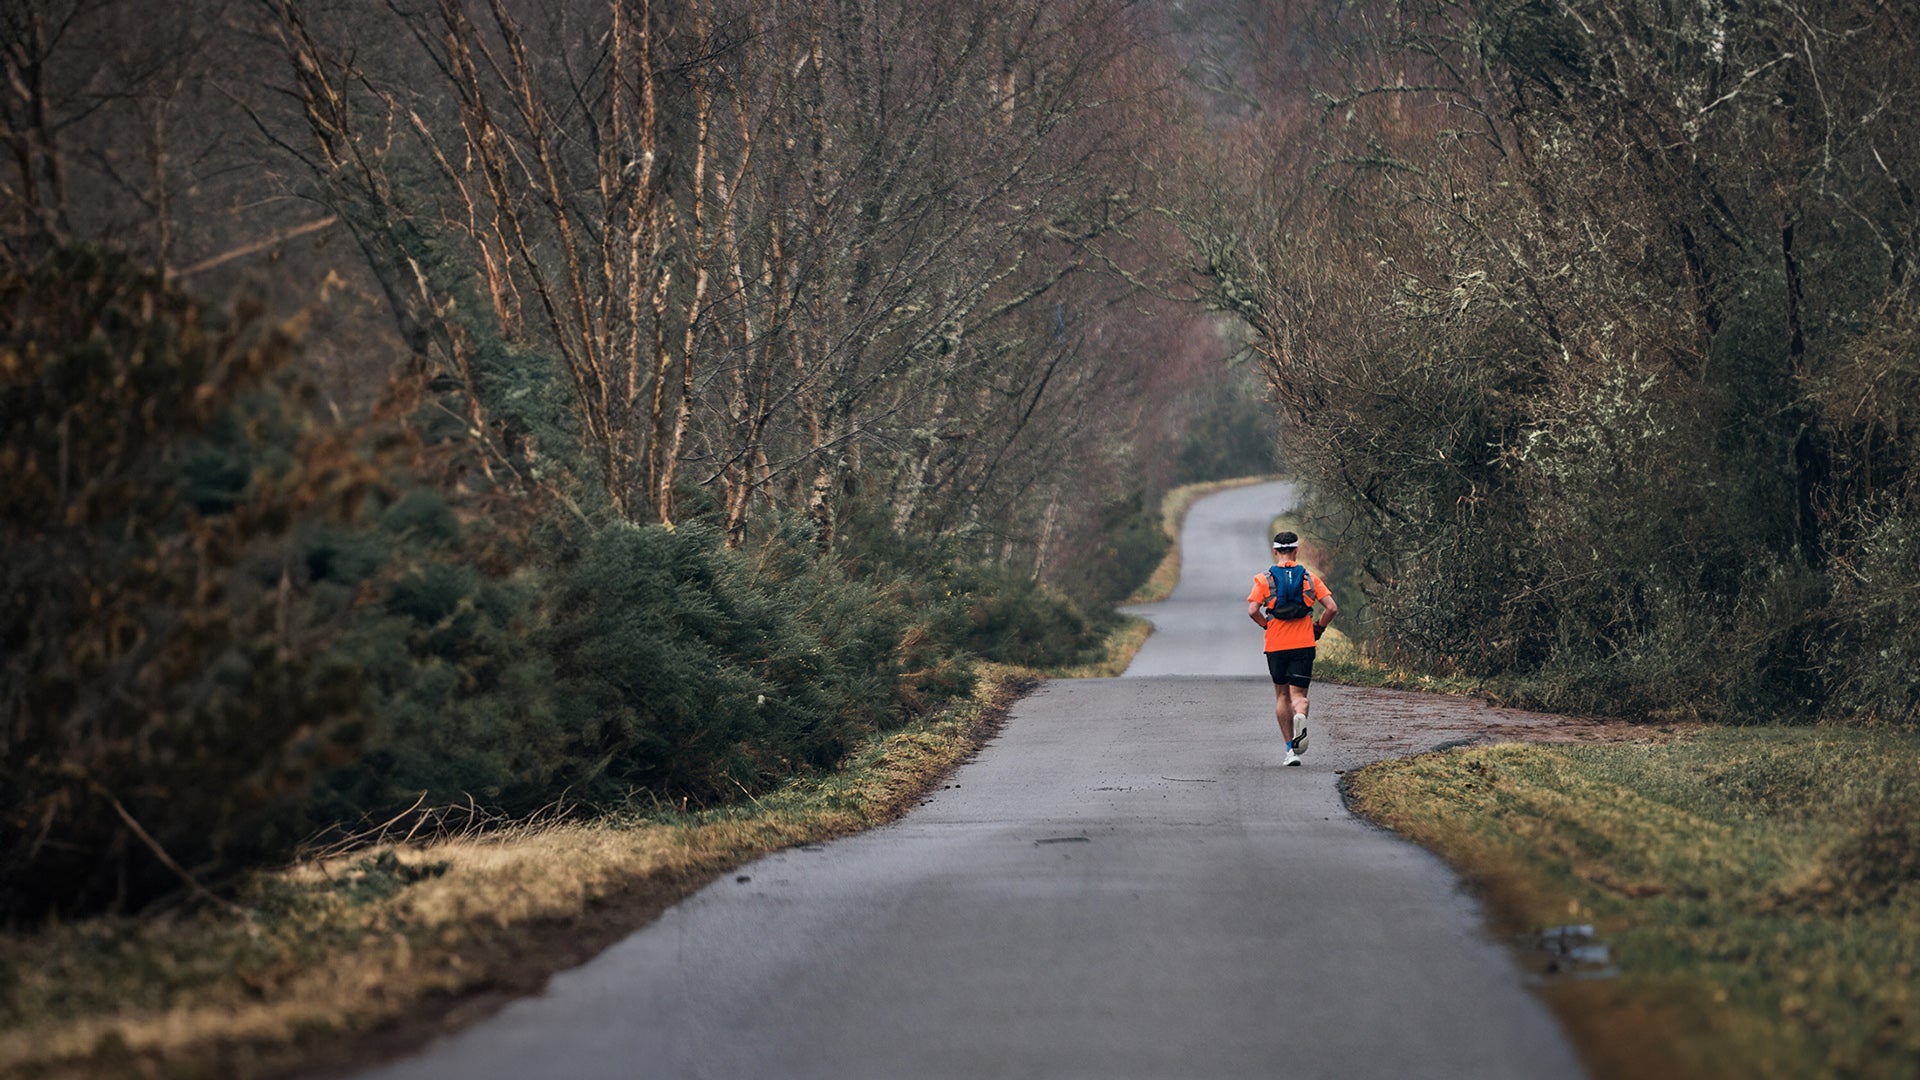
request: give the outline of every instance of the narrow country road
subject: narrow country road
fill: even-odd
[[[1475,906],[1435,858],[1346,814],[1334,770],[1448,741],[1540,732],[1552,719],[1411,695],[1316,686],[1306,766],[1283,769],[1257,630],[1243,614],[1248,583],[1266,563],[1265,523],[1292,498],[1286,484],[1221,492],[1196,504],[1186,521],[1183,580],[1172,600],[1145,610],[1158,628],[1125,678],[1052,682],[1018,705],[1002,733],[924,805],[896,824],[841,841],[770,856],[720,880],[585,966],[555,978],[548,990],[369,1078],[915,1077],[1575,1077],[1582,1071],[1547,1010],[1522,987],[1519,969],[1483,929]]]

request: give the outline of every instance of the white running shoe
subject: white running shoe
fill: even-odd
[[[1293,749],[1289,748],[1284,756],[1282,764],[1285,766],[1299,766],[1301,763],[1301,758]]]
[[[1303,751],[1308,748],[1307,730],[1304,716],[1296,715],[1294,719],[1294,725],[1297,735],[1290,745],[1292,749]]]

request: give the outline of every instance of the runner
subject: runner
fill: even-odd
[[[1248,616],[1265,630],[1264,649],[1275,692],[1275,715],[1287,747],[1283,765],[1299,766],[1301,753],[1307,749],[1308,690],[1317,640],[1336,615],[1339,608],[1324,584],[1300,567],[1299,600],[1305,613],[1291,618],[1270,618],[1268,610],[1276,576],[1284,583],[1292,576],[1285,572],[1297,567],[1298,536],[1287,530],[1272,538],[1277,566],[1256,576],[1248,601]],[[1283,583],[1284,599],[1291,599],[1291,588]],[[1315,620],[1316,607],[1323,613]]]

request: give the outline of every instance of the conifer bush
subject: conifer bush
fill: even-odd
[[[966,631],[963,642],[977,654],[1002,662],[1044,668],[1081,663],[1098,636],[1093,622],[1071,600],[1040,585],[1029,577],[1005,568],[985,564],[967,569],[960,582],[968,599],[965,607]]]
[[[265,385],[293,348],[288,335],[245,313],[226,319],[117,257],[68,249],[34,270],[0,284],[0,609],[0,914],[133,905],[288,850],[301,796],[311,779],[352,752],[357,739],[358,675],[325,654],[337,630],[293,583],[296,520],[344,514],[373,480],[370,468],[323,434],[304,432],[296,400]],[[248,431],[274,431],[286,440],[280,461],[253,462],[232,443]]]
[[[835,557],[777,538],[759,552],[728,553],[717,530],[697,525],[639,527],[621,524],[598,531],[555,591],[555,619],[546,639],[586,771],[572,780],[593,798],[617,798],[643,792],[655,797],[711,802],[762,789],[802,769],[830,767],[859,741],[965,690],[971,680],[959,650],[960,620],[926,619],[913,586],[881,575],[857,578]]]
[[[524,814],[552,802],[569,781],[573,744],[562,723],[552,662],[531,637],[541,624],[537,578],[496,580],[483,574],[456,549],[403,543],[392,549],[372,583],[382,599],[346,614],[354,629],[336,647],[364,675],[367,730],[361,755],[331,775],[316,796],[310,825],[350,827],[369,818],[383,818],[422,799],[431,807],[472,801],[494,813]]]
[[[764,651],[771,606],[725,573],[721,547],[705,530],[613,525],[602,529],[560,581],[554,598],[558,617],[544,640],[564,689],[565,726],[592,763],[592,793],[606,795],[629,789],[717,798],[750,772],[746,747],[752,736],[762,685],[747,658]]]
[[[719,529],[688,520],[676,528],[618,522],[604,510],[555,512],[545,493],[571,485],[591,510],[591,489],[560,467],[551,481],[487,483],[457,464],[467,434],[430,406],[413,417],[322,429],[298,382],[274,373],[295,351],[291,336],[244,313],[229,320],[128,263],[108,256],[70,251],[38,275],[0,281],[8,331],[0,353],[0,575],[4,575],[0,748],[0,916],[136,908],[157,898],[221,888],[239,871],[280,860],[317,835],[352,836],[412,808],[476,807],[487,820],[513,820],[553,807],[727,801],[837,763],[862,741],[969,690],[975,658],[1048,666],[1078,662],[1099,640],[1096,624],[1069,598],[947,542],[922,542],[855,514],[832,547],[796,520],[735,551]],[[557,426],[540,427],[546,461],[574,461]],[[1138,532],[1125,512],[1114,519],[1122,541]]]
[[[1114,604],[1133,594],[1149,578],[1172,545],[1158,513],[1140,491],[1109,503],[1100,514],[1098,541],[1087,550],[1074,552],[1065,573],[1070,594],[1094,605]]]

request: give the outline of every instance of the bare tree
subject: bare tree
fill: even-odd
[[[430,12],[401,19],[439,77],[427,85],[345,62],[283,5],[282,22],[322,152],[314,166],[373,210],[370,234],[392,237],[424,221],[471,253],[499,328],[561,360],[580,424],[617,514],[672,523],[684,467],[695,485],[716,488],[730,534],[738,541],[757,506],[804,510],[831,540],[839,508],[864,498],[891,501],[898,524],[943,528],[1032,485],[1004,471],[1038,432],[1065,439],[1087,396],[1074,390],[1075,329],[1114,298],[1113,282],[1077,284],[1133,218],[1129,187],[1143,95],[1123,101],[1114,78],[1141,56],[1142,36],[1126,6],[1099,0],[913,8],[874,0],[821,1],[769,13],[720,1],[664,8],[621,0],[547,10],[445,0]],[[420,268],[390,254],[384,279],[404,281],[432,313],[447,310]],[[410,153],[439,176],[435,186],[397,179]],[[978,474],[963,482],[948,449],[964,439]]]

